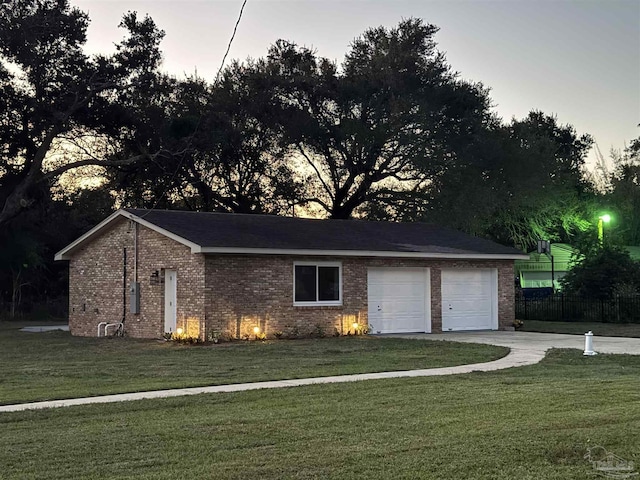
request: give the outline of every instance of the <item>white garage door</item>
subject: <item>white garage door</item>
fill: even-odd
[[[475,270],[451,269],[442,271],[442,331],[474,330],[498,329],[497,310],[497,271],[493,269],[479,269]]]
[[[368,320],[373,333],[394,333],[431,332],[430,311],[429,278],[429,270],[425,268],[377,268],[368,270]]]

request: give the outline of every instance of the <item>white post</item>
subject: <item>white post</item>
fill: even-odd
[[[583,354],[583,355],[588,356],[598,355],[597,354],[593,349],[593,335],[592,331],[588,331],[590,332],[585,333],[585,348]]]
[[[100,322],[97,327],[97,336],[100,337],[101,337],[101,330],[102,326],[106,326],[108,322]],[[105,331],[105,335],[106,337],[106,333]]]

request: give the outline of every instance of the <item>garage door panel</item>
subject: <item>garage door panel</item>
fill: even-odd
[[[412,283],[389,285],[371,285],[369,290],[371,298],[394,298],[392,297],[401,298],[413,298],[419,296],[423,296],[423,292],[425,287],[424,282],[420,283],[421,284]]]
[[[395,301],[369,302],[369,310],[382,315],[392,316],[423,315],[425,310],[424,300],[408,300],[404,301],[400,300],[393,300]]]
[[[481,284],[472,283],[466,284],[455,284],[450,286],[448,293],[450,297],[469,297],[467,296],[483,297],[490,296],[492,292],[490,281],[486,281],[485,283]]]
[[[449,302],[452,306],[451,310],[455,309],[457,313],[468,315],[490,315],[492,310],[492,303],[490,299],[485,298],[483,299],[467,299],[457,300],[453,303]]]
[[[497,329],[497,272],[493,269],[466,270],[462,269],[447,269],[442,271],[441,283],[442,291],[442,331]]]
[[[467,330],[486,330],[491,328],[490,326],[485,324],[486,318],[484,315],[466,315],[456,323],[456,328],[452,331]]]
[[[389,284],[408,283],[419,283],[424,276],[423,269],[393,269],[374,269],[370,270],[370,282],[373,283]]]
[[[373,328],[373,333],[390,333],[423,332],[430,331],[430,325],[429,314],[427,306],[430,302],[428,298],[428,270],[423,268],[382,268],[368,270],[368,311],[369,323]]]

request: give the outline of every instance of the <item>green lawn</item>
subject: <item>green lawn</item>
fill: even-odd
[[[4,479],[192,479],[401,479],[582,480],[593,477],[590,465],[583,458],[587,445],[600,445],[623,458],[640,464],[640,357],[604,355],[584,358],[578,350],[553,350],[541,364],[499,371],[456,376],[374,381],[223,394],[0,414],[0,477]]]
[[[552,333],[583,334],[590,331],[599,336],[640,337],[640,324],[593,323],[583,322],[561,322],[530,320],[526,320],[523,327],[521,329],[522,331]]]
[[[138,340],[127,338],[78,338],[65,332],[29,333],[17,331],[20,325],[4,324],[0,329],[0,404],[160,389],[333,375],[440,367],[496,360],[508,352],[507,348],[446,342],[373,337],[347,337],[289,341],[245,342],[191,346],[161,341]]]

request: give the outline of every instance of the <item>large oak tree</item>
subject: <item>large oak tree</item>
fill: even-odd
[[[151,158],[163,149],[158,145],[150,145],[144,136],[138,136],[140,101],[152,91],[157,80],[156,69],[161,59],[159,44],[163,34],[149,17],[140,20],[134,12],[125,15],[120,25],[128,32],[112,55],[88,55],[83,51],[89,19],[86,14],[70,6],[68,0],[14,0],[0,5],[0,227],[37,202],[38,195],[48,195],[50,185],[67,171],[87,165],[106,166],[131,163]],[[101,139],[109,146],[107,154],[98,154],[80,140]],[[120,144],[129,145],[124,156]],[[57,148],[67,152],[74,151],[72,155],[58,153]]]
[[[321,214],[334,218],[346,218],[363,213],[369,205],[393,202],[425,187],[444,166],[455,159],[456,152],[488,119],[489,98],[482,85],[464,81],[451,69],[442,53],[438,51],[433,37],[439,29],[418,19],[407,19],[391,30],[381,27],[368,30],[353,42],[340,67],[309,49],[284,41],[277,42],[270,50],[267,58],[257,64],[257,70],[263,75],[264,87],[272,93],[271,106],[280,110],[276,117],[289,150],[288,160],[307,187],[299,203],[319,207]]]

